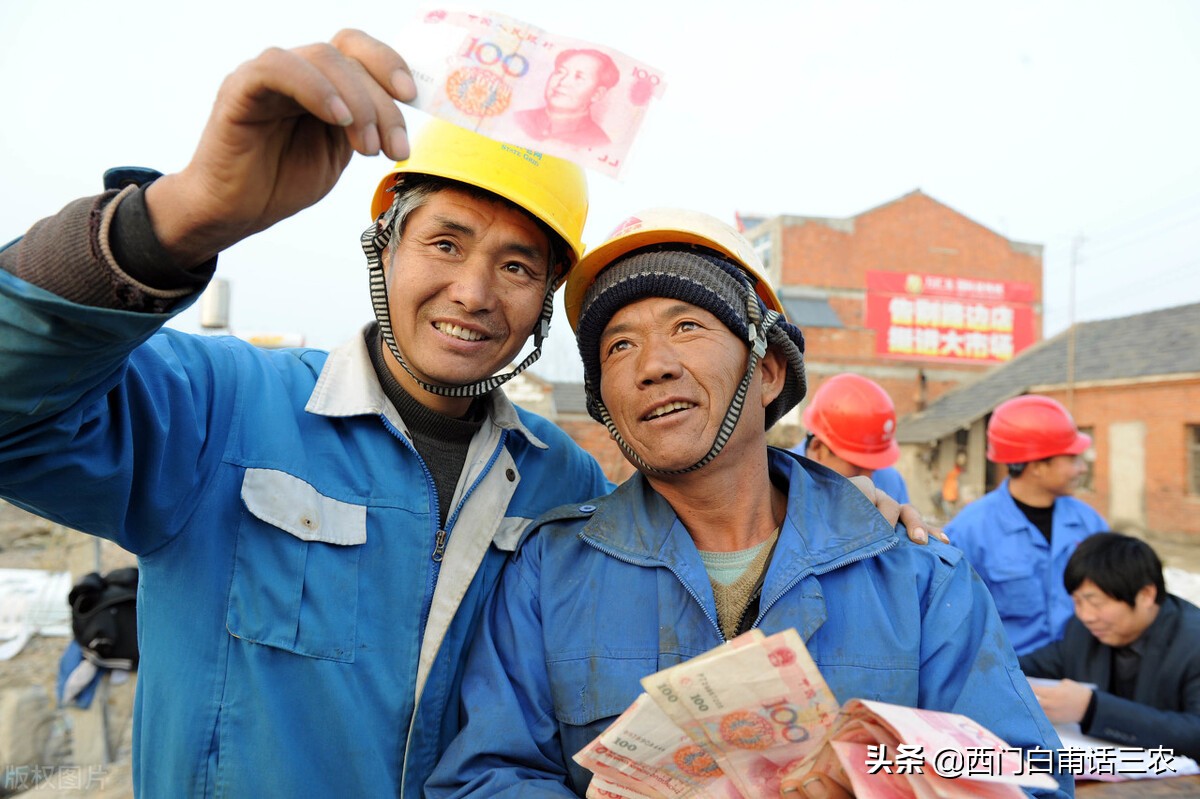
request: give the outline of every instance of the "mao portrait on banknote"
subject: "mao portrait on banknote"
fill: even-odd
[[[593,108],[603,101],[607,92],[619,82],[620,74],[612,58],[602,51],[591,48],[561,50],[555,57],[553,70],[546,81],[543,94],[544,104],[537,107],[516,112],[514,118],[519,127],[534,141],[556,140],[573,147],[605,147],[611,144],[611,139],[593,117]]]

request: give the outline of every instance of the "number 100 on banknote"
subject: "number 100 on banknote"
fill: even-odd
[[[496,13],[427,8],[417,21],[403,29],[397,48],[411,66],[419,93],[414,107],[492,138],[571,160],[582,166],[615,177],[619,175],[649,106],[662,96],[666,84],[660,71],[608,47],[552,34],[523,22]]]

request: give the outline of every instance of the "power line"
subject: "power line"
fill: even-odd
[[[1099,229],[1087,231],[1086,235],[1094,243],[1104,244],[1104,239],[1120,239],[1139,234],[1147,226],[1156,224],[1161,220],[1174,217],[1182,213],[1186,216],[1200,210],[1200,194],[1193,194],[1168,204],[1157,207],[1119,221],[1112,221],[1107,223],[1096,221],[1104,226]]]
[[[1200,222],[1200,205],[1196,205],[1195,214],[1185,216],[1168,224],[1141,231],[1135,231],[1136,235],[1120,234],[1126,238],[1103,247],[1098,250],[1091,248],[1085,248],[1085,256],[1080,260],[1085,263],[1091,260],[1095,260],[1110,253],[1144,241],[1149,238],[1190,223]]]
[[[1100,293],[1087,295],[1086,299],[1094,301],[1106,299],[1114,295],[1121,294],[1125,296],[1138,296],[1150,290],[1159,290],[1171,277],[1188,272],[1200,266],[1200,257],[1171,267],[1156,274],[1146,274],[1140,271],[1129,280],[1106,288]],[[1056,315],[1068,311],[1070,298],[1068,296],[1068,304],[1050,305],[1043,301],[1043,318],[1052,314]]]

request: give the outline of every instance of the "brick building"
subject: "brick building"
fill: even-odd
[[[959,480],[965,500],[977,497],[1002,481],[1006,470],[986,461],[986,424],[992,409],[1005,400],[1023,393],[1045,394],[1061,401],[1072,413],[1078,426],[1094,438],[1090,470],[1077,494],[1105,517],[1113,529],[1185,541],[1200,541],[1200,303],[1113,319],[1082,323],[1032,348],[973,383],[940,398],[923,411],[900,419],[901,468],[906,474],[913,500],[926,514],[938,515],[931,498],[959,452],[966,453],[966,467]]]
[[[1009,240],[918,190],[849,218],[785,216],[741,220],[790,316],[805,332],[810,395],[824,378],[849,370],[876,380],[892,395],[899,415],[916,411],[949,390],[1012,357],[1013,349],[992,358],[968,357],[973,353],[946,351],[957,334],[949,319],[951,302],[956,309],[962,337],[969,336],[962,310],[996,305],[995,298],[953,298],[955,286],[975,282],[985,288],[1020,286],[1025,295],[1019,299],[1024,347],[1041,340],[1042,247]],[[945,315],[932,319],[917,319],[907,334],[931,345],[888,350],[887,330],[870,317],[873,301],[885,313],[889,282],[896,284],[891,307],[922,302]],[[943,306],[935,306],[928,287],[948,287]],[[783,422],[799,425],[799,409]]]
[[[610,437],[606,428],[591,418],[587,412],[583,383],[553,382],[544,379],[527,370],[506,384],[504,391],[513,403],[551,420],[594,456],[609,479],[617,483],[621,482],[633,472],[633,468]]]

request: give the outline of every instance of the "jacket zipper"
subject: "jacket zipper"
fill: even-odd
[[[502,429],[497,445],[477,479],[473,482],[448,518],[444,527],[438,523],[434,538],[434,546],[430,554],[433,563],[427,583],[423,602],[419,628],[419,640],[423,641],[426,626],[431,609],[433,596],[440,573],[440,568],[452,529],[461,510],[482,480],[487,476],[504,446],[508,431]],[[430,471],[413,444],[384,417],[380,416],[385,427],[411,451],[415,454],[425,476],[432,500],[431,512],[437,519],[437,509],[439,505],[437,488]]]
[[[423,602],[418,641],[423,645],[426,626],[431,610],[433,595],[440,572],[440,566],[450,534],[459,513],[482,480],[487,476],[506,443],[508,431],[502,430],[496,447],[477,479],[473,482],[451,514],[444,529],[439,528],[435,536],[435,545],[431,557],[434,563]],[[416,696],[405,741],[404,755],[401,764],[398,789],[401,796],[404,792],[408,760],[417,714],[419,709]],[[436,488],[432,476],[424,462],[413,446],[386,418],[381,416],[386,427],[412,451],[416,454],[424,472],[434,500],[434,508],[438,506]],[[433,670],[426,680],[427,688]]]
[[[883,546],[865,553],[858,554],[811,569],[802,572],[794,578],[766,604],[760,607],[758,616],[751,627],[756,627],[768,611],[801,580],[810,575],[821,575],[850,564],[876,556],[899,545],[899,539],[895,538]]]

